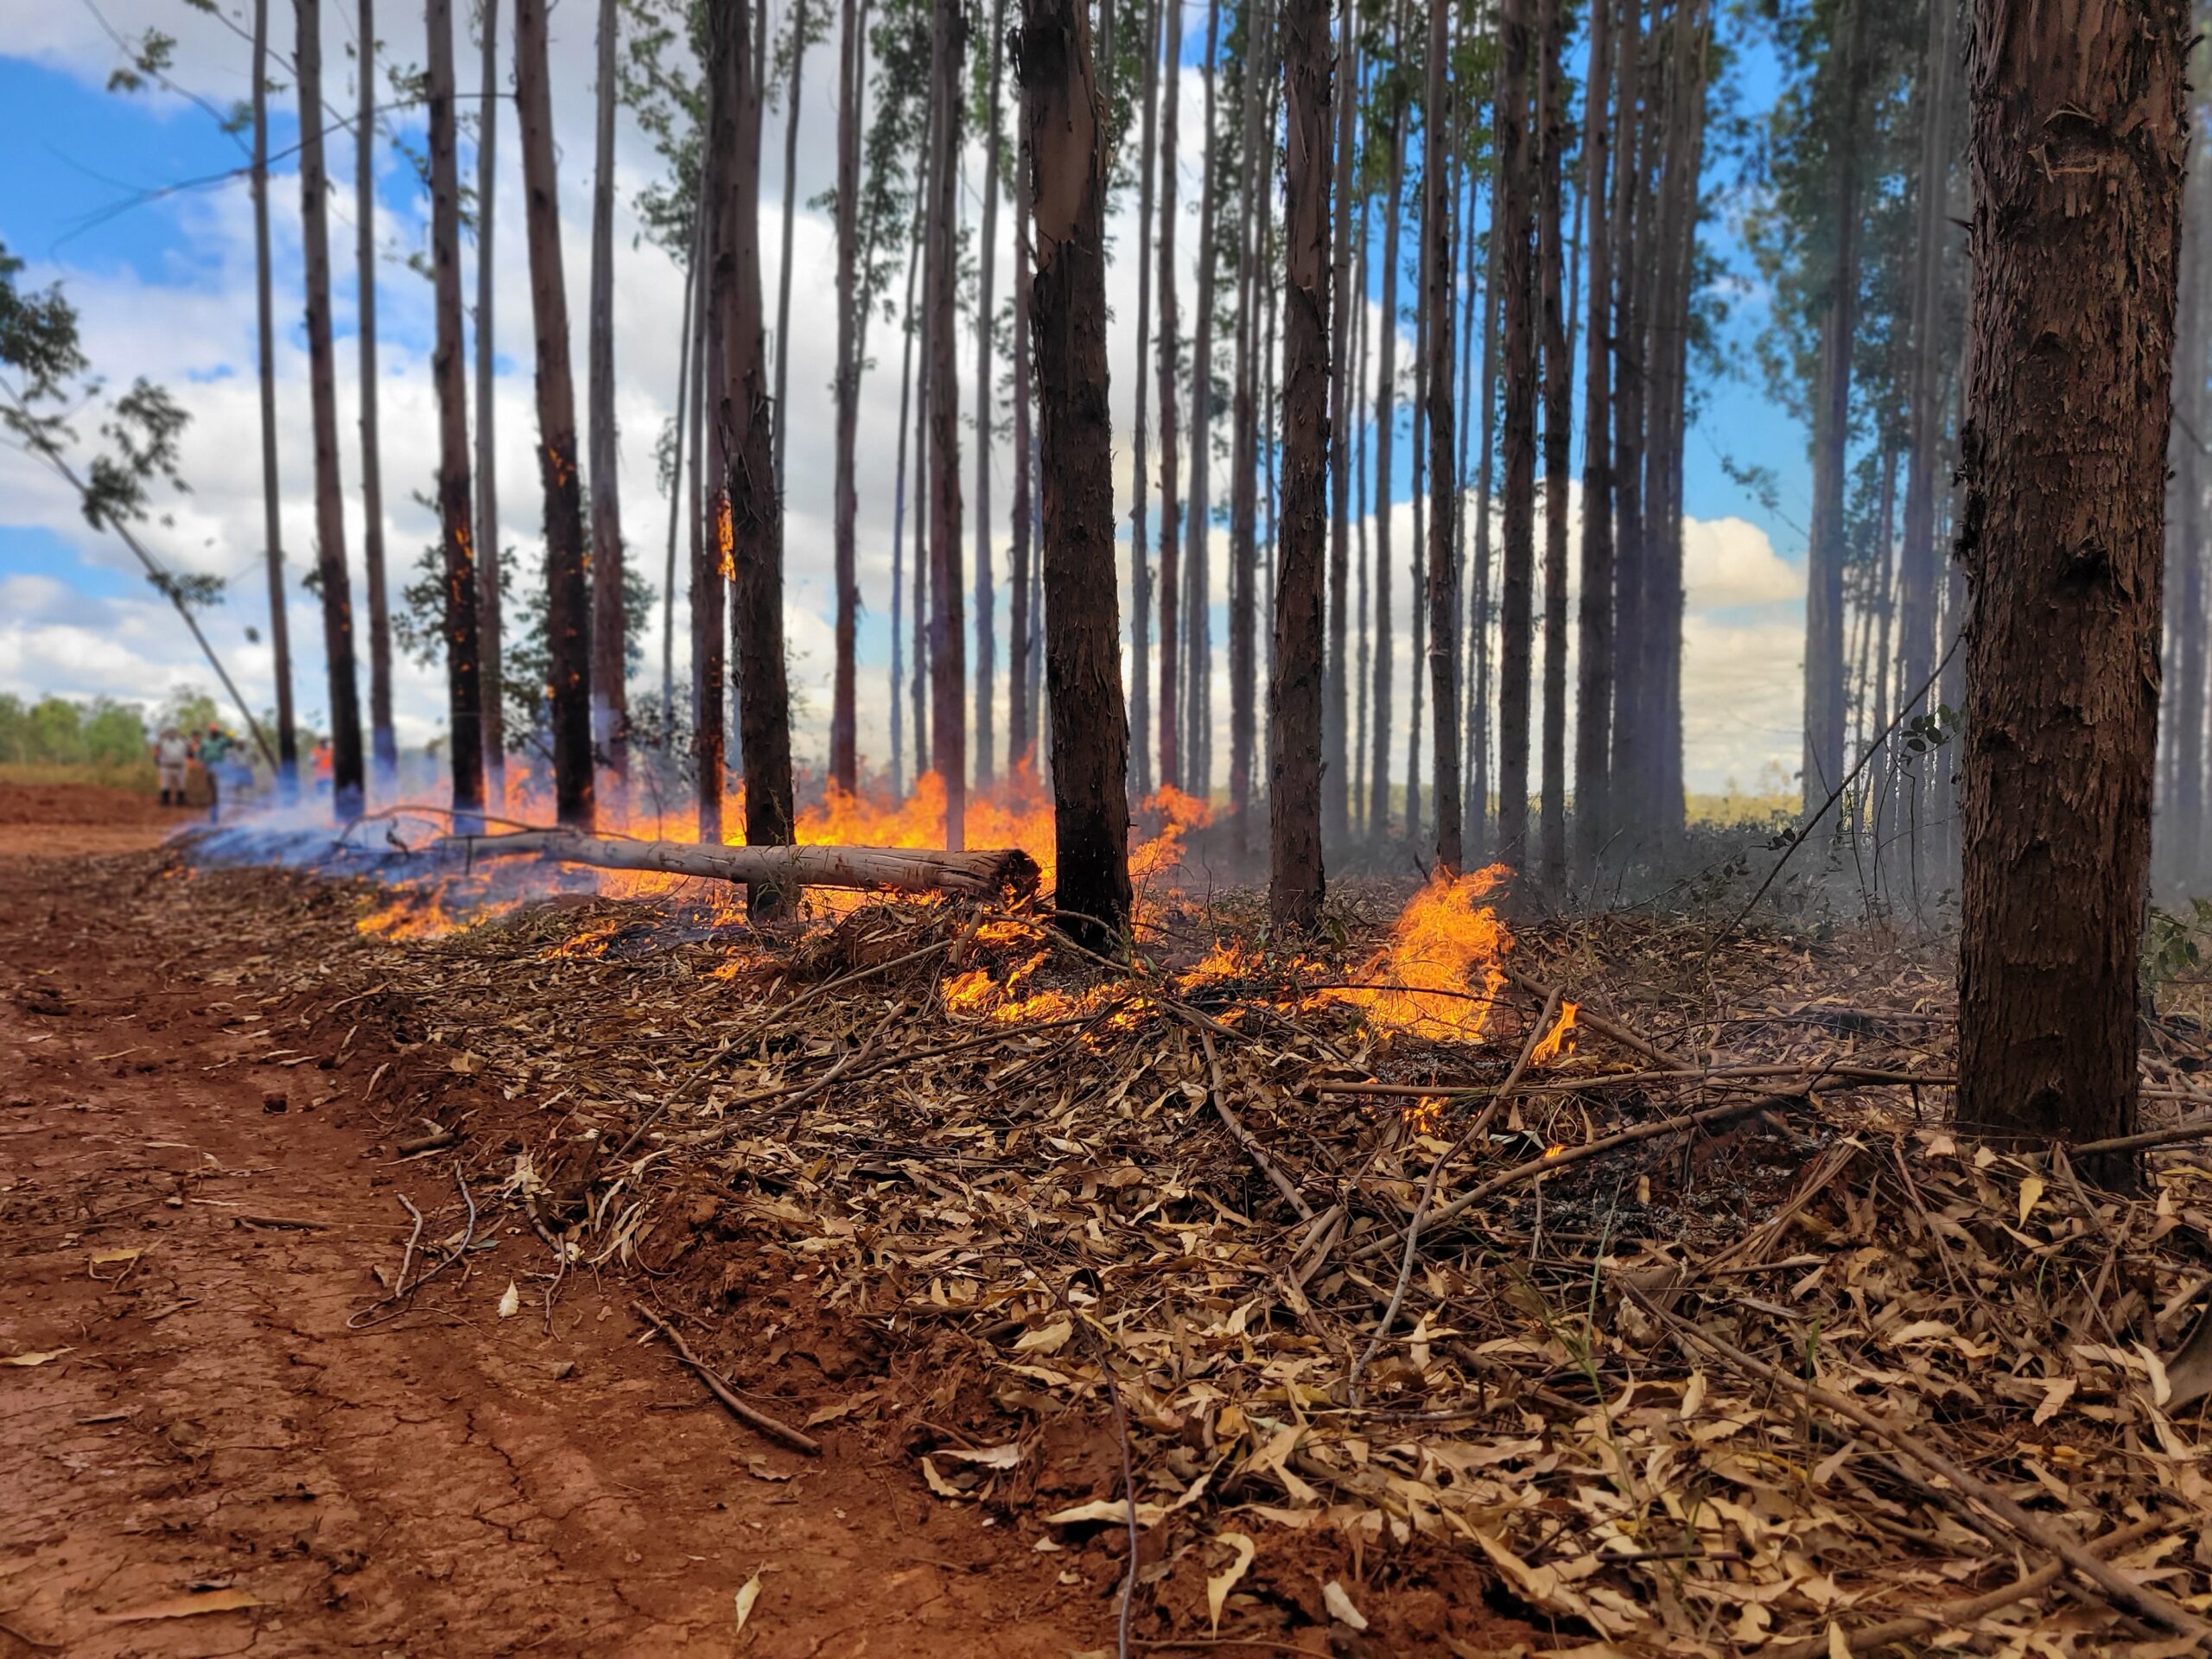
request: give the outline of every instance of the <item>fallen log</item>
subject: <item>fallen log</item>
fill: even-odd
[[[1034,860],[1019,848],[955,852],[938,849],[861,848],[823,845],[775,846],[713,845],[588,836],[560,830],[532,830],[490,836],[442,837],[438,849],[471,859],[531,856],[554,861],[784,887],[817,887],[923,893],[941,892],[987,897],[1033,892],[1041,874]]]

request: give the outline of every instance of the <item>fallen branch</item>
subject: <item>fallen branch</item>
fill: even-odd
[[[537,829],[497,836],[442,837],[434,849],[476,858],[533,856],[549,861],[786,888],[819,887],[924,893],[940,892],[987,897],[1033,891],[1040,874],[1033,859],[1019,849],[956,852],[931,849],[808,846],[735,846],[591,836],[561,830]]]
[[[1213,1104],[1222,1122],[1257,1166],[1282,1195],[1304,1222],[1312,1224],[1316,1215],[1294,1183],[1274,1165],[1228,1103],[1224,1075],[1207,1024],[1193,1020],[1211,1071]],[[1167,1004],[1179,1016],[1190,1013],[1178,1004]]]
[[[820,1456],[822,1445],[811,1437],[743,1402],[717,1375],[696,1357],[675,1328],[640,1300],[632,1300],[632,1309],[670,1342],[677,1357],[700,1378],[710,1393],[740,1421],[772,1439],[808,1456]]]
[[[1953,1086],[1956,1079],[1951,1073],[1916,1073],[1897,1070],[1839,1064],[1824,1068],[1808,1068],[1801,1063],[1700,1068],[1674,1068],[1595,1075],[1529,1086],[1528,1093],[1564,1093],[1659,1083],[1714,1081],[1730,1083],[1755,1079],[1799,1078],[1808,1088],[1819,1085],[1875,1084]],[[1487,1092],[1491,1085],[1481,1083],[1443,1082],[1427,1085],[1368,1081],[1325,1081],[1313,1085],[1318,1095],[1415,1098],[1476,1096]],[[2212,1135],[2212,1124],[2201,1132]],[[1578,1026],[1587,1022],[1578,1014]]]
[[[1751,1377],[1795,1391],[1809,1402],[1846,1418],[1948,1482],[2005,1524],[2018,1538],[2059,1560],[2098,1589],[2114,1605],[2137,1618],[2196,1641],[2201,1648],[2212,1641],[2212,1628],[2158,1591],[2128,1580],[2065,1532],[2030,1512],[1998,1489],[1972,1475],[1961,1465],[1855,1402],[1827,1391],[1764,1362],[1659,1306],[1624,1277],[1621,1287],[1646,1313],[1675,1334],[1710,1351]]]
[[[1934,1633],[1942,1629],[1968,1626],[1993,1612],[2042,1592],[2057,1580],[2064,1568],[2054,1560],[1995,1591],[1941,1609],[1929,1615],[1904,1617],[1846,1633],[1845,1643],[1851,1653],[1866,1653]],[[2087,1549],[2098,1556],[2108,1556],[2160,1529],[2166,1522],[2160,1517],[2124,1526],[2088,1542]],[[1782,1644],[1767,1650],[1767,1659],[1824,1659],[1834,1650],[1826,1633]]]
[[[1767,1096],[1724,1104],[1680,1116],[1654,1121],[1576,1147],[1546,1154],[1506,1171],[1435,1211],[1433,1224],[1444,1224],[1484,1200],[1517,1184],[1585,1161],[1627,1145],[1701,1128],[1766,1110],[1800,1103],[1802,1096]],[[1353,1260],[1365,1260],[1389,1249],[1391,1239],[1371,1241],[1353,1253]]]
[[[1679,1065],[1678,1058],[1663,1051],[1632,1030],[1581,1003],[1577,1005],[1577,1027],[1590,1030],[1664,1068]],[[1505,980],[1529,994],[1545,1000],[1562,994],[1559,989],[1503,962],[1499,965]]]

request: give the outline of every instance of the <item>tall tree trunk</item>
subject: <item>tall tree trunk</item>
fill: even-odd
[[[1009,769],[1034,765],[1035,716],[1030,687],[1034,656],[1031,632],[1039,620],[1032,614],[1033,550],[1032,524],[1033,481],[1030,450],[1033,436],[1032,403],[1032,281],[1034,270],[1029,212],[1017,193],[1015,202],[1015,276],[1013,283],[1010,359],[1013,398],[1013,493],[1009,576],[1008,753]],[[1026,115],[1018,123],[1016,190],[1025,188],[1034,163],[1032,130]],[[1109,562],[1115,557],[1114,528],[1109,519],[1107,540]],[[1116,640],[1115,684],[1120,687],[1119,645]]]
[[[1212,327],[1218,251],[1216,245],[1216,211],[1220,181],[1219,146],[1216,114],[1220,0],[1209,0],[1207,42],[1202,60],[1204,154],[1201,167],[1196,311],[1192,347],[1189,474],[1184,513],[1185,543],[1184,612],[1185,683],[1184,698],[1185,785],[1200,800],[1209,798],[1211,786],[1210,695],[1211,678],[1209,560],[1211,522],[1210,469],[1213,414],[1211,397],[1213,363]]]
[[[327,671],[334,811],[340,823],[357,817],[363,808],[365,779],[337,430],[321,71],[321,62],[320,0],[296,0],[296,75],[301,107],[300,177],[315,480],[317,554]]]
[[[690,372],[693,352],[696,282],[701,259],[696,221],[686,253],[683,325],[679,345],[679,378],[672,429],[674,441],[670,483],[670,506],[663,596],[661,720],[672,722],[675,695],[673,651],[677,541],[685,495],[683,469],[691,397]]]
[[[1970,62],[1973,294],[1967,414],[1961,459],[1967,492],[1959,545],[1973,588],[1966,731],[1958,1119],[1976,1131],[2076,1141],[2129,1135],[2137,1121],[2139,965],[2159,672],[2160,579],[2190,22],[2187,0],[2088,0],[2061,14],[1976,0]],[[2126,1160],[2106,1160],[2104,1176],[2125,1176]]]
[[[963,849],[968,770],[966,745],[964,601],[961,582],[961,494],[959,475],[959,391],[954,359],[957,254],[956,223],[967,24],[961,0],[936,0],[932,35],[932,94],[939,107],[926,287],[932,331],[929,340],[931,627],[932,758],[946,791],[946,849]]]
[[[1417,233],[1414,260],[1415,326],[1413,395],[1409,402],[1411,538],[1408,550],[1408,678],[1411,703],[1407,728],[1405,803],[1405,839],[1409,850],[1422,845],[1421,761],[1426,643],[1427,477],[1426,410],[1428,393],[1429,308],[1426,295],[1427,237],[1425,222]],[[1424,111],[1424,187],[1428,141]]]
[[[628,783],[626,663],[628,626],[623,588],[625,556],[619,499],[619,439],[615,415],[613,245],[615,87],[619,23],[617,0],[600,0],[588,337],[589,465],[591,543],[593,734],[595,752],[612,766],[620,812],[626,815]]]
[[[1929,9],[1927,41],[1923,68],[1923,127],[1915,208],[1916,235],[1910,315],[1912,359],[1909,385],[1909,447],[1900,560],[1897,673],[1903,696],[1912,697],[1929,678],[1936,658],[1937,467],[1943,424],[1940,380],[1942,345],[1942,276],[1948,225],[1945,207],[1951,160],[1948,141],[1953,73],[1951,28],[1955,5],[1933,3]],[[1905,813],[1905,829],[1916,855],[1924,817],[1916,809]],[[1918,791],[1921,769],[1914,766],[1900,774],[1900,787]],[[1923,698],[1911,713],[1926,714],[1930,699]]]
[[[731,523],[734,571],[731,615],[741,724],[747,845],[791,845],[795,821],[783,601],[783,514],[775,468],[759,239],[760,118],[741,108],[724,183],[725,242],[734,256],[731,279],[718,290],[724,363],[714,389]],[[743,63],[746,34],[742,4],[715,8],[718,17],[734,9],[738,18],[712,25],[729,38],[723,61],[734,60],[715,93],[738,105],[747,84],[760,85],[760,76]],[[795,906],[798,892],[754,884],[749,890],[750,912],[756,920],[784,917]]]
[[[1407,93],[1402,79],[1405,32],[1402,15],[1394,22],[1394,56],[1388,93],[1391,105],[1380,305],[1375,425],[1375,462],[1372,732],[1368,823],[1369,835],[1378,841],[1387,835],[1389,820],[1389,778],[1393,690],[1391,565],[1394,496],[1393,457],[1395,436],[1399,253],[1407,128]]]
[[[1020,65],[1033,175],[1027,181],[1036,233],[1037,266],[1031,289],[1036,333],[1046,615],[1057,868],[1054,905],[1071,934],[1094,949],[1109,948],[1127,931],[1132,894],[1128,862],[1128,805],[1126,772],[1129,734],[1122,696],[1104,270],[1105,111],[1093,81],[1084,8],[1075,0],[1026,0]]]
[[[378,55],[372,0],[359,0],[356,160],[357,335],[359,357],[359,418],[363,462],[364,554],[369,615],[371,763],[379,789],[394,788],[397,773],[396,735],[393,728],[390,621],[382,508],[376,299],[374,72]]]
[[[1477,279],[1476,171],[1471,162],[1474,115],[1471,101],[1463,96],[1456,101],[1454,171],[1458,219],[1456,270],[1465,274],[1465,289],[1458,329],[1459,346],[1457,448],[1455,464],[1454,591],[1458,611],[1453,645],[1460,717],[1459,774],[1462,780],[1462,839],[1468,862],[1481,863],[1486,803],[1475,791],[1472,757],[1475,722],[1480,718],[1473,677],[1474,654],[1468,634],[1476,619],[1468,551],[1471,516],[1465,502],[1472,485],[1471,449],[1477,419],[1474,411],[1481,393],[1475,344],[1484,334],[1480,306],[1486,285]],[[1463,43],[1471,27],[1464,17],[1459,24]]]
[[[1179,788],[1185,785],[1181,750],[1180,558],[1178,511],[1178,343],[1176,246],[1179,67],[1182,42],[1182,8],[1177,0],[1161,0],[1165,14],[1164,90],[1159,157],[1158,283],[1159,287],[1158,395],[1160,442],[1160,520],[1158,557],[1160,653],[1158,711],[1159,780],[1163,787]]]
[[[260,402],[264,554],[270,602],[270,626],[276,705],[279,798],[290,799],[297,787],[297,747],[282,532],[274,357],[274,320],[268,190],[267,41],[269,0],[255,0],[252,46],[252,104],[253,137],[251,186],[255,226],[258,388]]]
[[[1802,801],[1807,814],[1819,808],[1844,775],[1844,712],[1842,584],[1845,559],[1845,494],[1853,337],[1856,331],[1861,206],[1859,146],[1865,0],[1844,0],[1822,76],[1833,80],[1839,111],[1830,147],[1836,156],[1831,224],[1834,252],[1822,302],[1814,410],[1812,524],[1808,546]]]
[[[1611,15],[1617,0],[1592,0],[1586,86],[1583,196],[1588,255],[1588,336],[1585,354],[1585,439],[1580,563],[1575,766],[1576,823],[1573,874],[1579,886],[1592,883],[1610,828],[1609,738],[1612,685],[1613,617],[1612,474],[1611,465],[1611,209],[1608,200],[1608,97],[1612,74]]]
[[[1365,843],[1373,830],[1369,781],[1371,775],[1368,749],[1371,724],[1370,704],[1372,683],[1370,602],[1370,511],[1368,423],[1363,417],[1370,383],[1369,361],[1371,306],[1367,298],[1372,240],[1369,203],[1363,181],[1359,206],[1359,232],[1357,247],[1356,311],[1346,322],[1357,330],[1355,376],[1346,392],[1351,423],[1348,442],[1356,450],[1352,466],[1357,553],[1356,573],[1357,594],[1354,747],[1352,802],[1357,839]]]
[[[1491,543],[1497,428],[1501,297],[1500,288],[1504,238],[1492,233],[1486,238],[1484,296],[1479,397],[1481,432],[1477,490],[1475,554],[1469,633],[1473,670],[1470,682],[1468,715],[1470,728],[1471,793],[1476,804],[1471,815],[1478,826],[1490,813],[1492,788],[1492,753],[1491,747],[1492,663],[1491,624],[1497,601]],[[1495,217],[1499,198],[1494,173],[1491,206]],[[1474,839],[1489,845],[1479,833]]]
[[[1530,54],[1529,0],[1501,0],[1501,60],[1494,130],[1498,136],[1500,182],[1494,236],[1503,241],[1499,270],[1503,318],[1504,363],[1503,538],[1500,693],[1499,857],[1518,870],[1528,855],[1529,760],[1532,650],[1537,344],[1531,254],[1533,160],[1529,132]]]
[[[1007,0],[993,0],[988,52],[987,128],[982,138],[984,194],[980,246],[980,283],[976,328],[975,500],[974,642],[976,652],[974,706],[974,774],[978,788],[988,787],[995,772],[995,601],[991,568],[992,518],[990,475],[993,445],[991,420],[993,365],[995,358],[995,285],[1002,115],[1003,42]]]
[[[1341,850],[1350,840],[1353,784],[1350,738],[1351,664],[1348,658],[1351,525],[1348,443],[1352,404],[1349,349],[1353,301],[1355,201],[1352,184],[1359,75],[1357,8],[1347,3],[1340,8],[1337,50],[1342,85],[1337,100],[1333,188],[1336,205],[1331,377],[1331,423],[1338,440],[1330,451],[1331,549],[1328,588],[1328,660],[1325,691],[1323,801],[1325,844]]]
[[[1147,413],[1152,302],[1152,265],[1161,16],[1166,0],[1153,0],[1144,11],[1145,68],[1141,91],[1142,112],[1139,150],[1139,226],[1136,264],[1138,286],[1132,480],[1134,495],[1130,556],[1132,607],[1129,683],[1134,794],[1141,800],[1153,791],[1150,644],[1152,583],[1147,531],[1148,455]]]
[[[857,786],[856,645],[859,597],[857,588],[855,460],[861,368],[859,277],[862,75],[866,48],[857,0],[842,0],[836,227],[837,238],[837,321],[834,476],[833,581],[836,590],[829,779],[836,787],[850,794]],[[787,459],[788,442],[777,446],[779,465]],[[779,377],[782,376],[782,346],[779,342]],[[798,75],[794,73],[793,102],[796,108]]]
[[[481,38],[476,215],[478,226],[475,322],[475,548],[479,588],[480,712],[489,799],[499,808],[505,806],[505,731],[502,673],[500,548],[496,459],[496,341],[494,333],[494,236],[497,137],[500,104],[498,71],[499,0],[486,0],[480,11]]]
[[[1229,632],[1230,695],[1230,787],[1236,851],[1246,852],[1257,736],[1257,391],[1258,339],[1256,264],[1267,255],[1260,242],[1258,199],[1262,169],[1258,154],[1262,99],[1256,84],[1262,71],[1262,0],[1244,0],[1244,68],[1240,91],[1238,150],[1242,160],[1239,189],[1230,490]]]
[[[476,575],[471,541],[471,501],[460,257],[460,221],[455,124],[455,82],[450,0],[428,0],[429,147],[431,176],[435,337],[433,366],[440,416],[439,500],[445,585],[444,626],[448,672],[449,741],[454,834],[468,835],[480,830],[484,801]]]
[[[544,494],[551,717],[556,817],[561,825],[590,830],[595,816],[591,732],[590,616],[580,481],[578,475],[569,321],[558,218],[557,175],[550,105],[544,0],[516,0],[516,97],[521,124],[536,349],[540,469]]]
[[[1642,27],[1644,0],[1626,0],[1623,7],[1618,111],[1615,124],[1619,138],[1613,207],[1616,282],[1613,305],[1614,439],[1612,454],[1616,518],[1614,692],[1609,791],[1615,830],[1645,834],[1641,722],[1645,719],[1643,594],[1646,563],[1643,486],[1648,381],[1644,326],[1650,284],[1644,270],[1652,240],[1648,196],[1657,123],[1643,107],[1646,45]]]
[[[929,447],[934,357],[931,343],[936,328],[926,270],[931,256],[937,195],[928,179],[936,173],[937,131],[941,114],[932,96],[920,194],[923,205],[918,242],[925,257],[924,300],[918,322],[919,348],[913,441],[914,474],[910,511],[915,530],[911,594],[911,701],[918,776],[932,769],[930,743],[931,636],[929,528],[931,473]]]
[[[1321,817],[1326,483],[1330,432],[1328,406],[1332,51],[1325,0],[1286,0],[1281,27],[1286,149],[1286,298],[1281,524],[1269,719],[1275,734],[1270,771],[1270,914],[1277,927],[1306,931],[1317,925],[1325,890]]]
[[[898,442],[893,493],[893,557],[891,625],[892,645],[889,691],[893,791],[904,791],[904,714],[907,698],[906,683],[903,677],[905,576],[904,564],[908,498],[907,486],[909,420],[918,339],[916,294],[923,239],[921,232],[925,191],[918,168],[904,303],[900,315],[903,340]],[[927,767],[919,750],[922,723],[917,709],[917,776]],[[918,525],[916,563],[921,563]]]
[[[732,117],[718,108],[711,73],[704,95],[705,152],[702,159],[699,241],[702,260],[695,295],[691,406],[687,412],[692,433],[690,611],[693,671],[692,715],[698,840],[709,845],[723,842],[722,785],[726,768],[723,622],[729,557],[728,516],[721,490],[704,464],[707,385],[720,382],[721,356],[715,296],[728,279],[721,225],[724,143],[730,137]]]
[[[2172,878],[2194,892],[2204,874],[2207,660],[2204,529],[2206,461],[2202,445],[2206,409],[2208,302],[2212,302],[2212,264],[2203,245],[2212,195],[2203,170],[2207,151],[2202,132],[2194,135],[2184,199],[2180,333],[2176,372],[2175,492],[2177,582],[2171,616],[2176,645],[2173,691],[2162,706],[2161,728],[2173,730],[2174,783],[2167,803],[2170,822],[2164,831],[2176,851],[2168,861]]]
[[[787,97],[781,207],[782,219],[776,337],[774,393],[772,409],[772,446],[775,460],[775,491],[779,500],[785,488],[785,465],[790,447],[787,434],[790,307],[796,206],[796,169],[804,81],[802,66],[810,41],[808,0],[793,0],[790,74]],[[755,0],[764,21],[767,11],[766,0]],[[756,67],[756,79],[766,78],[766,61]]]
[[[1563,0],[1541,0],[1538,108],[1538,228],[1541,327],[1545,544],[1539,880],[1552,893],[1562,891],[1567,881],[1566,791],[1566,660],[1569,617],[1567,588],[1569,463],[1572,433],[1572,365],[1564,315],[1563,156],[1567,137],[1567,86],[1563,58],[1566,29]]]
[[[1428,528],[1427,601],[1429,617],[1428,665],[1432,689],[1436,861],[1440,870],[1456,874],[1465,867],[1461,809],[1455,650],[1457,636],[1457,524],[1459,499],[1455,458],[1454,338],[1454,283],[1452,200],[1454,193],[1446,67],[1450,49],[1448,7],[1434,6],[1429,18],[1423,232],[1427,249],[1427,304],[1429,313],[1427,417],[1432,497]]]

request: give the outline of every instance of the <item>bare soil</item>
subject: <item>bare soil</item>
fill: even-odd
[[[372,1036],[304,1056],[272,1045],[234,957],[156,858],[28,856],[157,836],[168,821],[102,791],[10,791],[0,810],[0,1656],[55,1649],[77,1656],[254,1654],[729,1654],[741,1588],[760,1577],[743,1650],[765,1656],[1072,1653],[1110,1648],[1117,1566],[1106,1548],[1057,1554],[923,1492],[879,1405],[827,1424],[818,1460],[783,1449],[731,1421],[630,1312],[628,1287],[572,1276],[544,1329],[543,1243],[505,1220],[395,1317],[354,1333],[347,1319],[376,1301],[410,1237],[404,1192],[429,1217],[422,1252],[441,1258],[461,1225],[450,1153],[399,1160],[364,1096],[391,1045]],[[773,1294],[814,1389],[797,1405],[763,1395],[765,1408],[799,1416],[810,1401],[915,1387],[915,1376],[805,1336],[804,1294]],[[498,1311],[509,1283],[523,1286],[518,1315]]]
[[[87,784],[27,784],[12,781],[0,782],[0,859],[118,853],[150,849],[179,827],[204,821],[205,810],[163,807],[156,796]]]

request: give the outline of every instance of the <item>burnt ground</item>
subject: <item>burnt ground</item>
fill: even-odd
[[[643,1331],[622,1284],[572,1278],[543,1328],[543,1245],[507,1218],[395,1317],[356,1334],[346,1320],[379,1296],[410,1236],[403,1192],[429,1214],[426,1250],[460,1229],[450,1154],[400,1161],[365,1101],[380,1043],[302,1057],[271,1046],[229,947],[147,855],[53,859],[24,852],[149,836],[143,814],[42,800],[10,829],[0,859],[0,1654],[728,1654],[741,1588],[760,1578],[744,1649],[764,1656],[1070,1653],[1110,1644],[1115,1564],[1046,1554],[923,1493],[882,1410],[882,1381],[805,1361],[811,1400],[877,1395],[824,1427],[819,1460],[782,1449],[729,1420]],[[508,1283],[523,1286],[521,1314],[499,1316]]]

